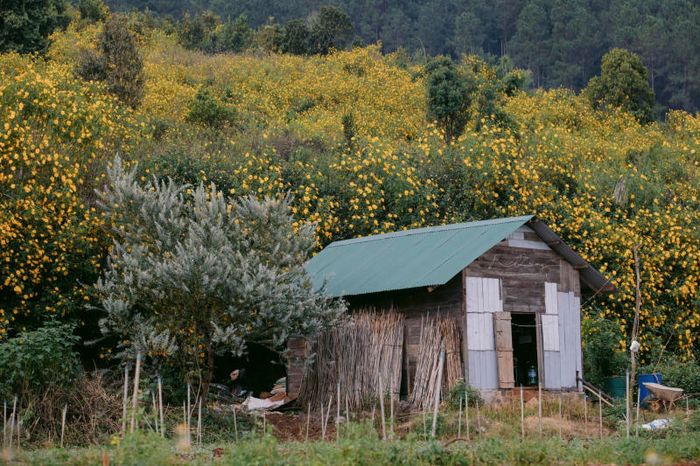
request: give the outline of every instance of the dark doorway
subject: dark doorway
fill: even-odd
[[[537,386],[539,381],[538,361],[537,352],[537,337],[536,314],[514,314],[511,315],[512,329],[513,357],[515,383],[516,386]]]

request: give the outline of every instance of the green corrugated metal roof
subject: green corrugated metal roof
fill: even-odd
[[[465,267],[533,218],[533,216],[524,216],[417,229],[334,242],[306,263],[306,268],[317,290],[325,284],[325,294],[335,297],[355,295],[445,284]]]

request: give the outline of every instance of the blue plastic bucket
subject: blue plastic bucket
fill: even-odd
[[[643,384],[644,382],[648,382],[662,384],[662,376],[659,372],[654,374],[639,374],[638,379],[640,395],[640,399],[645,406],[644,400],[651,394],[647,388]]]

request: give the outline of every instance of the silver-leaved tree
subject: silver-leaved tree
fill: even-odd
[[[170,359],[201,375],[205,394],[212,379],[215,354],[230,352],[237,356],[245,353],[248,344],[256,343],[280,350],[290,335],[311,335],[336,324],[346,309],[344,302],[328,299],[314,289],[303,265],[315,245],[313,225],[307,224],[295,229],[290,212],[290,198],[259,200],[251,196],[235,200],[227,199],[214,187],[180,185],[171,180],[139,183],[134,171],[125,170],[118,158],[108,172],[108,185],[98,193],[98,201],[115,235],[107,267],[96,287],[105,316],[100,323],[103,334],[119,336],[127,353],[140,352]]]

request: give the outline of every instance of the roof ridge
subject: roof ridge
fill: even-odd
[[[527,215],[516,217],[506,217],[442,225],[438,225],[398,231],[336,241],[328,245],[327,248],[350,245],[365,242],[381,240],[414,235],[419,234],[427,234],[489,225],[528,221],[535,217],[534,215]]]

